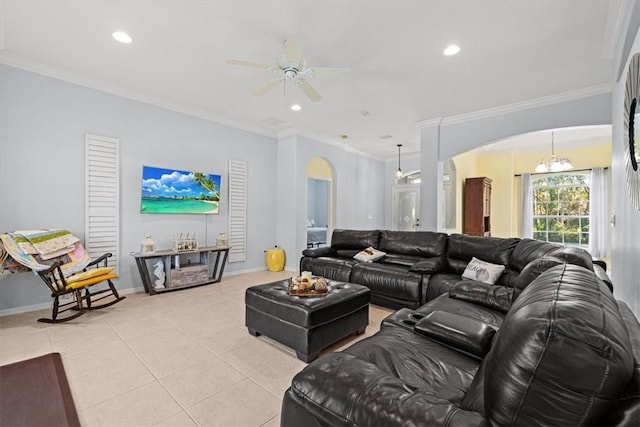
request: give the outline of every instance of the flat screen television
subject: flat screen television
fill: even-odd
[[[160,168],[148,166],[143,166],[142,175],[141,204],[140,213],[148,214],[218,214],[220,199],[220,175]]]

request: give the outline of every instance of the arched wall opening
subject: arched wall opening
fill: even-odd
[[[307,164],[307,175],[306,192],[307,196],[306,215],[306,222],[307,232],[306,243],[307,247],[317,247],[329,245],[332,231],[333,231],[335,222],[335,177],[333,165],[326,159],[322,157],[314,157]]]

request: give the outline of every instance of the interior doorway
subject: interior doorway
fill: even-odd
[[[418,231],[420,228],[420,184],[402,184],[394,186],[392,190],[393,202],[392,218],[393,224],[393,229],[399,231]]]
[[[315,157],[309,163],[307,169],[307,188],[306,243],[308,248],[325,246],[330,244],[330,239],[333,228],[333,214],[334,210],[333,195],[333,189],[334,183],[332,166],[326,159],[319,157]]]

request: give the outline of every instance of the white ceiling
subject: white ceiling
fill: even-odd
[[[418,122],[440,117],[449,117],[566,92],[605,85],[612,81],[612,23],[609,0],[411,1],[1,1],[0,61],[74,82],[273,136],[294,131],[344,145],[379,159],[395,158],[398,143],[404,144],[403,153],[419,152]],[[226,65],[227,59],[239,59],[268,64],[274,64],[288,36],[303,41],[308,66],[352,68],[353,78],[346,80],[310,80],[323,97],[319,103],[311,103],[292,85],[287,85],[286,97],[278,88],[259,98],[252,91],[280,75],[272,71]],[[115,30],[127,31],[134,41],[127,46],[110,38]],[[462,51],[452,58],[441,55],[444,48],[452,42],[461,45]],[[293,101],[302,104],[301,112],[289,111]]]

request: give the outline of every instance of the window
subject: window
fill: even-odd
[[[590,177],[588,173],[572,173],[547,175],[533,180],[533,237],[538,240],[561,243],[568,246],[575,246],[588,249],[589,243],[589,223]]]

